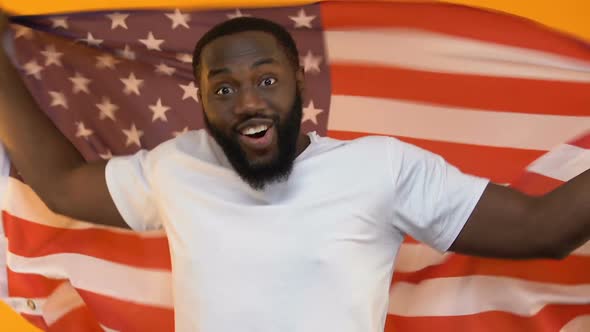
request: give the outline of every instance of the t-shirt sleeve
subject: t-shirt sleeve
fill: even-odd
[[[442,252],[447,251],[457,237],[467,221],[490,180],[463,173],[454,166],[445,161],[442,157],[428,151],[392,138],[389,142],[388,150],[392,168],[393,196],[393,218],[394,226],[418,240]]]
[[[162,226],[153,189],[150,180],[151,174],[149,164],[150,152],[142,150],[133,155],[117,157],[112,158],[106,165],[105,176],[109,192],[119,212],[125,221],[133,230],[140,231],[144,231],[157,229]]]

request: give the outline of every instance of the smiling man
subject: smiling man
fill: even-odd
[[[505,258],[562,258],[590,238],[590,172],[586,172],[544,197],[530,197],[461,172],[434,154],[392,138],[372,136],[346,142],[300,131],[304,79],[295,44],[288,32],[275,23],[255,18],[236,18],[214,27],[196,44],[193,69],[199,85],[207,130],[188,132],[151,150],[88,164],[41,112],[4,53],[0,51],[0,138],[23,177],[54,212],[99,224],[143,230],[163,227],[168,237],[172,260],[176,331],[220,332],[231,331],[382,332],[388,308],[388,294],[396,253],[407,233],[441,251]],[[0,18],[0,34],[6,29],[6,18]]]
[[[262,33],[253,28],[270,30],[271,26],[264,21],[245,19],[236,21],[213,30],[202,38],[196,46],[193,63],[197,80],[200,84],[200,95],[204,105],[205,124],[217,143],[222,147],[231,164],[242,179],[256,189],[262,189],[268,183],[287,179],[291,171],[294,159],[309,145],[309,136],[299,134],[302,115],[302,104],[303,72],[298,63],[297,49],[291,36],[280,27],[272,27],[271,33]]]

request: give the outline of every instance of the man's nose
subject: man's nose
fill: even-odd
[[[251,113],[255,113],[264,110],[265,104],[255,87],[246,87],[239,90],[238,101],[236,107],[236,114]]]

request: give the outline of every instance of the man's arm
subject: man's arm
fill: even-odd
[[[106,161],[87,164],[78,151],[61,133],[41,110],[29,93],[17,72],[10,62],[5,50],[0,45],[0,140],[4,145],[12,161],[24,179],[49,207],[54,212],[78,219],[105,225],[129,228],[118,211],[108,191],[105,176]],[[7,17],[0,10],[0,37],[4,36],[8,23]]]
[[[489,184],[462,231],[449,250],[461,253],[481,256],[518,259],[527,258],[563,258],[590,239],[590,169],[550,193],[539,197],[531,197],[509,188],[493,184]]]

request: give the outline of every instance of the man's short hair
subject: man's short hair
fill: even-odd
[[[194,50],[192,62],[194,74],[198,82],[200,76],[201,54],[204,47],[213,41],[221,37],[247,31],[259,31],[268,33],[272,35],[283,49],[287,57],[292,64],[294,69],[299,69],[299,56],[296,44],[293,38],[287,30],[282,26],[269,20],[251,17],[239,17],[221,23],[215,26],[205,33],[197,43]]]

